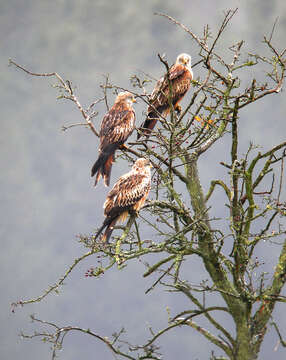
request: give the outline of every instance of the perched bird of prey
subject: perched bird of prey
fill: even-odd
[[[102,242],[108,242],[115,225],[118,221],[124,221],[128,215],[128,213],[134,211],[138,213],[145,201],[149,193],[151,186],[151,173],[150,169],[151,165],[148,159],[142,158],[138,158],[134,164],[130,172],[127,173],[120,177],[108,194],[103,207],[104,209],[105,220],[102,226],[96,234],[95,239],[100,235],[104,228],[106,228],[104,235],[102,237]]]
[[[115,152],[118,148],[122,147],[124,143],[134,130],[135,126],[135,113],[131,105],[136,101],[133,95],[128,92],[120,92],[117,96],[114,104],[110,110],[105,115],[102,121],[99,135],[100,135],[99,157],[91,169],[91,176],[96,175],[94,187],[102,175],[105,186],[109,186],[111,169],[114,158]]]
[[[168,73],[158,80],[149,100],[150,104],[147,110],[147,116],[144,123],[142,123],[140,128],[141,132],[138,133],[137,138],[138,140],[142,134],[149,136],[161,114],[163,117],[167,116],[170,111],[169,95],[171,90],[171,101],[175,110],[181,111],[179,104],[190,87],[193,76],[193,72],[191,66],[191,56],[184,53],[178,56],[174,65],[171,66]]]

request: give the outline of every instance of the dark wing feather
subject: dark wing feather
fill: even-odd
[[[101,124],[100,135],[99,157],[93,166],[91,172],[91,176],[93,176],[97,173],[95,182],[95,186],[102,175],[105,185],[109,186],[111,170],[115,152],[127,139],[133,131],[135,126],[135,112],[131,110],[124,104],[114,104],[108,113],[104,117]]]
[[[103,225],[100,229],[101,232],[105,226],[106,230],[101,239],[103,242],[107,242],[111,236],[115,225],[121,214],[134,208],[138,210],[143,205],[146,198],[150,190],[150,178],[145,174],[130,174],[130,173],[121,177],[109,193],[106,200],[104,204],[104,214],[106,217]],[[140,206],[135,207],[139,204]]]
[[[169,80],[172,80],[177,78],[182,75],[187,71],[186,67],[181,64],[176,64],[171,67],[169,71]]]
[[[118,143],[122,145],[132,133],[134,129],[135,125],[135,111],[124,108],[115,104],[112,108],[104,117],[102,121],[100,132],[100,150],[104,150],[107,146],[113,143]]]
[[[169,102],[168,98],[170,89],[169,88],[169,84],[167,74],[162,79],[158,81],[154,90],[151,95],[151,101],[152,106],[149,106],[148,111],[154,111],[154,107],[156,109],[165,105],[167,107],[169,106]],[[181,64],[175,64],[170,68],[169,73],[169,80],[171,81],[173,98],[177,97],[178,90],[180,90],[179,85],[184,76],[190,72]],[[190,85],[190,79],[189,82]]]
[[[132,209],[136,203],[142,199],[149,192],[150,188],[150,178],[145,174],[134,173],[136,174],[127,174],[121,177],[110,192],[107,197],[106,201],[104,205],[104,212],[105,216],[113,218],[119,216],[123,212],[127,210]]]
[[[188,69],[181,64],[175,64],[169,69],[169,82],[167,74],[158,81],[151,95],[150,100],[150,105],[148,106],[146,119],[144,123],[142,123],[140,128],[143,133],[147,136],[150,134],[150,130],[154,128],[159,117],[158,113],[166,115],[170,109],[169,102],[169,83],[171,80],[172,92],[172,103],[174,107],[181,101],[185,94],[188,90],[191,84],[192,76]],[[140,138],[140,134],[138,134],[137,138]]]
[[[107,195],[107,198],[104,204],[104,210],[105,220],[95,237],[96,239],[105,227],[107,227],[101,239],[102,242],[107,242],[111,236],[115,225],[118,220],[123,220],[127,215],[129,210],[133,209],[139,211],[143,205],[151,187],[151,182],[150,171],[146,173],[144,168],[142,173],[132,171],[119,178],[117,182]]]

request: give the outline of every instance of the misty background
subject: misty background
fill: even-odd
[[[9,308],[12,302],[36,297],[57,281],[74,259],[84,253],[85,249],[77,242],[76,234],[91,234],[103,221],[102,206],[108,191],[101,182],[94,189],[89,170],[97,157],[98,140],[89,130],[82,127],[61,131],[61,126],[82,122],[81,115],[73,103],[56,99],[58,92],[51,86],[56,82],[51,78],[35,78],[7,64],[10,58],[34,72],[56,72],[73,83],[79,100],[85,107],[102,96],[100,85],[108,74],[112,83],[125,88],[131,88],[130,76],[145,72],[157,79],[165,71],[156,54],[165,54],[171,64],[178,54],[184,52],[191,54],[194,64],[198,59],[198,48],[188,34],[162,17],[155,16],[154,12],[166,13],[182,22],[198,35],[202,35],[204,25],[209,24],[214,35],[218,29],[225,10],[238,7],[238,11],[222,38],[225,48],[243,39],[247,42],[242,51],[269,55],[262,41],[264,35],[269,35],[276,18],[279,17],[273,43],[280,49],[286,47],[286,0],[254,0],[250,1],[212,0],[127,0],[123,2],[114,0],[37,0],[0,0],[1,114],[1,175],[0,180],[1,258],[0,359],[50,359],[50,346],[37,340],[23,340],[17,335],[23,330],[26,334],[39,328],[28,319],[30,314],[61,325],[79,325],[107,337],[124,326],[127,332],[126,338],[136,344],[149,338],[148,325],[158,330],[167,325],[167,306],[173,313],[187,309],[188,304],[182,296],[164,292],[162,287],[143,295],[156,278],[142,278],[144,266],[136,259],[123,270],[112,269],[99,279],[84,277],[85,270],[96,265],[96,256],[83,261],[66,281],[58,296],[53,294],[40,303],[17,308],[14,315]],[[241,157],[251,140],[267,149],[272,145],[286,139],[285,91],[246,107],[240,116]],[[191,328],[184,327],[168,333],[159,341],[164,359],[195,359],[209,359],[212,348],[218,356],[223,354]],[[105,345],[85,335],[71,334],[66,337],[63,351],[59,353],[60,359],[114,359]],[[221,177],[222,169],[218,162],[230,160],[225,148],[227,139],[202,157],[199,168],[203,187],[207,190],[211,179]],[[274,350],[278,337],[270,327],[260,354],[260,359],[285,359],[286,351],[280,346]],[[189,266],[191,280],[205,277],[200,262],[192,257]],[[111,185],[130,167],[120,158],[113,167]],[[276,306],[274,315],[280,322],[282,333],[286,338],[286,320],[284,307]],[[272,266],[271,259],[278,255],[278,248],[263,248],[265,262]],[[97,129],[107,108],[101,102],[97,107],[99,114],[93,121]],[[138,126],[141,122],[145,105],[139,102],[135,107]],[[109,92],[109,105],[113,103],[115,95]],[[194,71],[195,79],[202,70],[198,66]],[[222,202],[219,192],[213,199]],[[258,78],[266,75],[257,73]]]

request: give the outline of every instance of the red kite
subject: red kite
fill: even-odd
[[[151,188],[151,173],[150,169],[151,165],[148,159],[142,158],[138,158],[134,164],[130,172],[127,173],[120,177],[108,194],[103,207],[104,209],[105,220],[95,237],[96,239],[106,226],[105,234],[101,237],[103,242],[108,242],[115,225],[119,221],[124,221],[128,215],[128,213],[134,211],[138,212],[143,206]]]
[[[92,178],[96,174],[94,187],[102,175],[105,186],[109,186],[111,169],[114,159],[115,151],[121,147],[134,130],[135,124],[135,113],[131,105],[136,101],[133,95],[128,92],[120,92],[117,97],[113,106],[105,115],[101,123],[100,136],[99,156],[91,170],[91,174]]]
[[[141,132],[137,136],[138,140],[142,134],[149,136],[161,114],[163,117],[167,116],[170,111],[169,97],[170,89],[171,87],[172,103],[175,110],[180,111],[179,103],[190,88],[191,82],[193,78],[193,72],[191,66],[191,56],[183,53],[178,56],[174,65],[169,69],[168,78],[166,73],[157,83],[152,93],[149,101],[150,103],[147,110],[147,116],[144,123],[142,123],[140,128]]]

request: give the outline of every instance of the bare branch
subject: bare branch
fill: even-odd
[[[30,75],[32,76],[45,77],[56,77],[60,84],[60,90],[61,88],[70,95],[67,97],[64,95],[60,95],[59,99],[60,98],[64,98],[69,99],[74,102],[84,118],[92,132],[98,137],[99,135],[90,119],[90,117],[84,110],[73,91],[71,84],[69,80],[65,81],[64,81],[60,75],[55,72],[49,73],[35,73],[30,71],[26,69],[22,66],[18,64],[11,59],[9,61],[9,65],[13,65]]]

